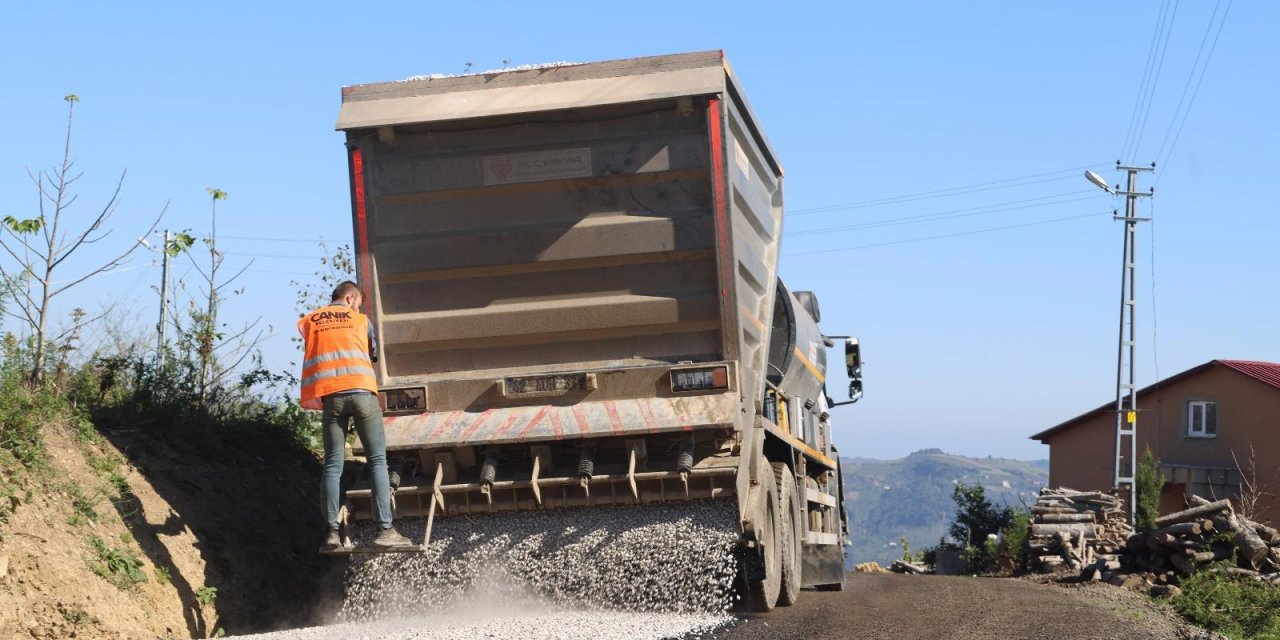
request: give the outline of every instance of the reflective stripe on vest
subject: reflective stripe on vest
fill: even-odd
[[[375,371],[368,353],[368,320],[366,316],[344,306],[332,305],[315,310],[298,320],[298,329],[304,340],[305,346],[301,385],[301,407],[311,409],[320,409],[324,396],[343,391],[358,390],[377,391]]]

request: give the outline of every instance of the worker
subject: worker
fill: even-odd
[[[324,547],[335,548],[342,546],[338,520],[341,476],[344,464],[345,439],[352,422],[364,448],[372,487],[374,516],[380,528],[372,544],[379,547],[409,546],[410,541],[393,529],[383,423],[372,362],[376,355],[369,352],[373,344],[367,316],[362,313],[363,293],[353,281],[343,281],[334,289],[330,304],[305,315],[296,323],[305,343],[301,388],[301,406],[305,409],[322,410],[323,443],[325,448],[322,488],[322,506],[328,529]]]

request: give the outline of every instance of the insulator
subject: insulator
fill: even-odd
[[[482,466],[480,473],[480,483],[488,485],[492,485],[496,477],[496,467],[498,460],[498,456],[496,451],[487,451]]]
[[[682,441],[677,461],[677,469],[682,473],[689,473],[693,467],[694,461],[693,452],[694,454],[694,443],[692,438]]]
[[[578,476],[582,479],[590,479],[594,474],[594,465],[595,447],[582,447],[580,454],[580,458],[578,464]]]

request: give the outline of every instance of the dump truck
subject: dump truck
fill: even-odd
[[[783,217],[783,169],[721,51],[583,64],[567,64],[344,87],[337,129],[346,133],[357,273],[379,341],[376,365],[397,517],[434,519],[470,514],[706,500],[735,501],[740,517],[744,596],[752,609],[794,603],[802,587],[841,589],[847,530],[839,457],[831,436],[830,409],[861,396],[861,357],[857,339],[823,335],[817,296],[787,288],[777,276]],[[827,350],[842,346],[850,397],[837,403],[826,393]],[[343,528],[372,517],[370,490],[357,485],[344,493]]]

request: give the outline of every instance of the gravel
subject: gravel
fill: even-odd
[[[443,74],[439,73],[413,76],[402,79],[396,82],[409,82],[421,80],[452,78],[479,75],[489,75],[497,73],[547,69],[568,66],[577,66],[583,63],[564,61],[558,61],[549,63],[527,64],[477,71],[454,74]]]
[[[684,638],[708,633],[732,623],[738,540],[736,507],[731,500],[624,507],[611,507],[436,518],[430,547],[421,554],[352,555],[345,583],[345,594],[334,625],[248,636],[262,640],[303,640],[323,638],[398,640],[445,638],[613,638],[624,632],[629,640]],[[421,541],[426,521],[416,518],[397,521],[397,529],[412,540]],[[361,529],[356,534],[366,542],[373,530]]]

